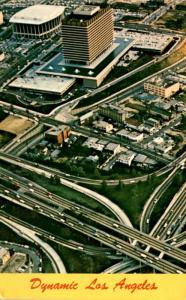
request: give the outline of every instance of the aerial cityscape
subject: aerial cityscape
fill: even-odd
[[[186,0],[0,0],[0,227],[0,273],[100,273],[104,274],[127,273],[148,273],[181,274],[186,273],[186,7]]]

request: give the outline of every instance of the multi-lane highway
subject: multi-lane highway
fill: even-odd
[[[6,218],[7,217],[0,216],[0,222],[4,224],[10,228],[23,238],[32,242],[36,244],[41,247],[43,251],[47,256],[51,262],[55,273],[66,273],[66,270],[64,265],[61,259],[54,249],[52,247],[37,236],[36,235],[34,231],[23,226],[24,225],[17,224],[17,222],[15,222]]]
[[[165,192],[169,187],[174,177],[181,171],[184,166],[186,158],[184,153],[181,158],[181,161],[179,157],[179,162],[177,159],[177,163],[175,167],[172,171],[166,178],[154,191],[149,198],[145,205],[143,210],[141,219],[140,224],[140,229],[144,232],[148,232],[149,228],[149,225],[150,217],[155,206]]]
[[[167,240],[167,242],[176,247],[180,247],[185,245],[186,243],[186,231],[185,231],[181,233],[177,235],[176,235],[173,237]]]
[[[117,259],[121,256],[119,256],[113,250],[109,248],[99,247],[89,245],[85,245],[76,241],[70,239],[70,240],[65,239],[61,237],[56,234],[51,233],[36,226],[24,221],[5,212],[0,210],[0,216],[2,216],[8,219],[33,231],[39,236],[48,240],[52,240],[55,239],[55,243],[57,243],[61,245],[70,249],[78,251],[83,252],[89,255],[103,255],[111,259]]]
[[[150,233],[150,235],[157,237],[162,240],[166,238],[171,237],[174,233],[178,231],[178,228],[181,226],[179,225],[184,226],[184,219],[186,215],[186,182],[181,188],[178,193],[177,193],[169,204],[167,208],[159,220],[153,228]]]
[[[65,200],[52,194],[52,204],[58,204],[58,210],[52,207],[43,203],[41,199],[39,202],[38,198],[43,194],[42,198],[46,197],[46,193],[34,187],[34,194],[30,190],[29,196],[25,194],[19,193],[20,198],[18,200],[19,205],[26,204],[32,209],[36,209],[36,206],[40,206],[37,211],[59,222],[93,238],[110,247],[118,250],[123,253],[155,268],[156,269],[166,273],[184,272],[184,269],[179,266],[180,263],[186,263],[186,256],[184,252],[171,246],[167,247],[166,243],[155,239],[132,228],[130,228],[114,220],[100,214],[78,205],[78,206],[68,200]],[[160,252],[159,254],[166,251],[168,257],[174,258],[175,264],[173,264],[150,253],[146,252],[137,246],[137,242],[133,245],[125,242],[126,238],[132,239]],[[77,218],[71,216],[65,213],[60,213],[59,208],[67,209],[92,221],[103,226],[107,232],[103,231],[84,222],[80,224]],[[15,201],[15,192],[8,188],[8,193],[4,192],[3,196],[9,200]],[[120,239],[109,233],[115,231],[124,238]],[[21,204],[20,200],[25,201]],[[33,198],[37,196],[37,200]],[[48,195],[46,199],[48,200]],[[29,186],[28,191],[29,193]]]
[[[132,259],[122,259],[124,260],[106,269],[101,273],[106,274],[120,273],[122,270],[122,273],[127,273],[132,272],[132,271],[143,267],[141,263],[137,263],[136,265],[136,262]]]
[[[112,212],[117,218],[121,222],[127,224],[127,225],[132,227],[132,225],[129,219],[122,209],[107,198],[93,191],[69,181],[61,178],[61,183],[66,186],[88,196],[89,197],[99,202],[112,211]],[[21,168],[25,169],[30,170],[38,174],[43,175],[49,178],[51,178],[51,176],[58,175],[58,172],[54,170],[50,170],[49,168],[45,168],[44,165],[41,169],[37,164],[35,165],[32,163],[28,163],[24,160],[0,152],[0,159],[1,159],[14,165],[20,166]]]

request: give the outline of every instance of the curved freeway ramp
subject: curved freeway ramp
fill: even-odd
[[[123,273],[127,273],[130,268],[131,272],[133,270],[137,270],[135,269],[140,268],[140,264],[138,263],[133,259],[128,258],[128,259],[122,261],[118,263],[113,265],[102,272],[102,274],[106,274]]]
[[[0,153],[0,157],[5,161],[7,161],[24,169],[26,169],[51,179],[51,176],[58,175],[60,178],[60,183],[64,185],[81,193],[86,195],[100,203],[109,209],[117,218],[121,223],[126,225],[132,228],[133,227],[128,217],[125,213],[120,207],[104,196],[103,196],[96,192],[84,187],[82,187],[72,182],[62,178],[55,170],[50,170],[48,167],[47,170],[43,167],[39,166],[35,166],[26,161],[19,158],[16,161],[16,158],[8,155],[6,154]]]
[[[41,239],[36,236],[34,231],[24,227],[24,226],[18,224],[3,217],[0,217],[0,222],[4,223],[5,225],[9,227],[19,235],[26,239],[36,243],[37,244],[41,247],[43,251],[47,256],[50,260],[54,269],[55,273],[61,273],[65,274],[66,272],[65,266],[64,265],[61,259],[54,249],[48,244],[42,241]]]

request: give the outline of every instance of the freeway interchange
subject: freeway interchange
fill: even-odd
[[[85,178],[65,173],[48,167],[42,164],[31,162],[18,156],[15,150],[22,150],[29,145],[28,133],[14,140],[0,151],[0,161],[15,168],[20,168],[45,177],[58,176],[61,184],[88,196],[105,206],[111,213],[113,217],[106,216],[68,199],[60,197],[43,188],[34,182],[20,176],[4,167],[0,167],[0,196],[3,200],[4,206],[14,205],[42,217],[47,218],[47,224],[53,222],[59,226],[67,228],[79,234],[96,243],[96,246],[65,238],[50,231],[50,228],[43,229],[27,220],[23,220],[12,213],[7,212],[3,205],[0,209],[0,221],[8,226],[21,228],[15,232],[24,238],[29,231],[36,240],[40,241],[40,247],[48,252],[54,267],[54,273],[65,273],[65,267],[57,254],[51,250],[54,243],[88,255],[98,255],[102,257],[121,261],[102,271],[103,273],[132,272],[147,266],[155,272],[181,274],[186,272],[186,254],[182,247],[186,244],[185,224],[186,220],[186,187],[184,183],[174,196],[158,221],[150,231],[149,224],[156,205],[160,202],[162,196],[170,187],[176,175],[182,173],[185,167],[186,153],[173,160],[172,157],[162,155],[149,148],[145,144],[182,120],[179,114],[155,134],[144,139],[143,143],[129,143],[127,138],[101,132],[96,132],[92,129],[75,123],[71,124],[71,130],[85,137],[96,137],[105,141],[119,144],[137,153],[145,154],[149,158],[166,165],[151,174],[156,176],[167,175],[163,182],[152,192],[145,205],[141,217],[140,230],[134,229],[126,214],[118,207],[108,199],[92,191],[91,186],[95,185],[100,186],[103,181],[98,179]],[[108,92],[116,84],[120,82],[121,78],[114,81],[78,98],[65,103],[57,107],[47,115],[23,107],[0,101],[0,105],[4,112],[30,119],[35,122],[35,128],[42,126],[51,126],[70,125],[56,119],[56,115],[59,111],[73,108],[81,101],[86,101],[87,97],[98,95],[94,103],[83,107],[82,111],[86,112],[98,109],[100,104],[120,101],[130,95],[132,90],[138,93],[143,83],[156,74],[153,74],[113,94]],[[52,41],[29,52],[29,56],[15,63],[15,69],[7,69],[4,78],[0,78],[1,90],[21,71],[18,67],[26,67],[35,61],[36,56],[41,59],[40,49],[48,48]],[[122,179],[121,181],[126,184],[136,183],[144,181],[148,182],[148,174],[137,178]],[[185,67],[185,57],[177,63],[155,73],[159,75],[170,69]],[[110,187],[118,184],[118,180],[105,180]],[[100,92],[106,92],[107,98],[99,97]],[[87,184],[90,188],[84,188],[76,183]],[[127,78],[139,70],[134,70],[131,74],[123,75]],[[19,100],[23,94],[20,90]],[[145,68],[143,65],[139,71]],[[56,40],[56,47],[59,45]]]
[[[25,191],[24,193],[0,186],[1,195],[9,201],[15,202],[19,205],[26,207],[50,218],[56,221],[96,240],[107,246],[120,252],[140,262],[150,266],[159,271],[165,273],[185,273],[185,268],[179,266],[181,265],[185,266],[186,256],[185,252],[171,245],[150,236],[135,229],[122,224],[121,223],[82,206],[78,205],[73,202],[50,193],[50,194],[42,188],[26,180],[23,180],[13,173],[10,177],[10,172],[2,168],[0,170],[2,180],[10,181],[21,189]],[[77,216],[80,216],[87,220],[91,220],[95,225],[90,225],[85,221],[79,221]],[[55,241],[55,236],[39,233],[44,237]],[[158,251],[158,255],[151,253],[148,249],[153,249]],[[75,217],[70,215],[69,212],[74,212]],[[166,253],[166,259],[161,257]],[[99,229],[99,224],[103,229]],[[117,237],[113,234],[117,232]],[[80,251],[82,246],[78,246]],[[143,244],[143,248],[139,246]]]
[[[179,238],[177,247],[175,240],[168,240],[171,236],[167,234],[177,218],[181,218],[178,225],[185,225],[185,187],[178,192],[178,196],[168,210],[167,214],[163,216],[153,229],[148,236],[148,222],[155,205],[170,185],[175,175],[183,170],[186,158],[185,152],[181,156],[164,167],[162,173],[172,171],[157,189],[152,194],[146,204],[141,220],[141,232],[129,227],[105,216],[79,205],[50,193],[37,185],[2,168],[0,169],[1,179],[6,181],[10,181],[20,188],[22,192],[16,192],[1,185],[0,188],[1,197],[25,208],[36,211],[37,213],[45,216],[82,234],[97,241],[106,246],[105,250],[101,248],[95,249],[88,248],[80,243],[65,241],[58,236],[44,232],[40,229],[34,230],[39,237],[61,244],[66,247],[94,255],[99,253],[112,258],[117,257],[116,253],[130,257],[132,262],[131,269],[127,267],[129,265],[124,262],[115,270],[135,270],[142,266],[146,265],[151,267],[159,272],[166,273],[185,273],[185,269],[186,257],[184,251],[178,249],[179,245]],[[38,164],[32,163],[24,159],[0,152],[0,159],[11,164],[49,177],[53,175],[59,175],[62,181],[63,179],[70,184],[70,179],[76,181],[77,177],[67,175]],[[183,233],[180,246],[184,245],[185,241],[185,236]],[[86,223],[85,219],[93,221],[94,225]],[[175,233],[179,233],[182,228],[176,228]],[[85,221],[79,221],[79,217],[83,217]],[[13,221],[19,223],[22,221],[17,219]],[[3,216],[8,219],[14,216]],[[71,212],[76,215],[71,217]],[[23,225],[29,227],[29,223]],[[173,235],[173,239],[175,239],[175,235]],[[65,213],[60,212],[65,210]],[[56,207],[54,208],[54,202]]]

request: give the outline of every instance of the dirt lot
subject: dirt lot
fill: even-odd
[[[9,115],[9,116],[4,119],[0,124],[0,130],[12,133],[16,135],[22,134],[25,131],[33,125],[33,122],[24,118],[20,118],[16,116]]]

